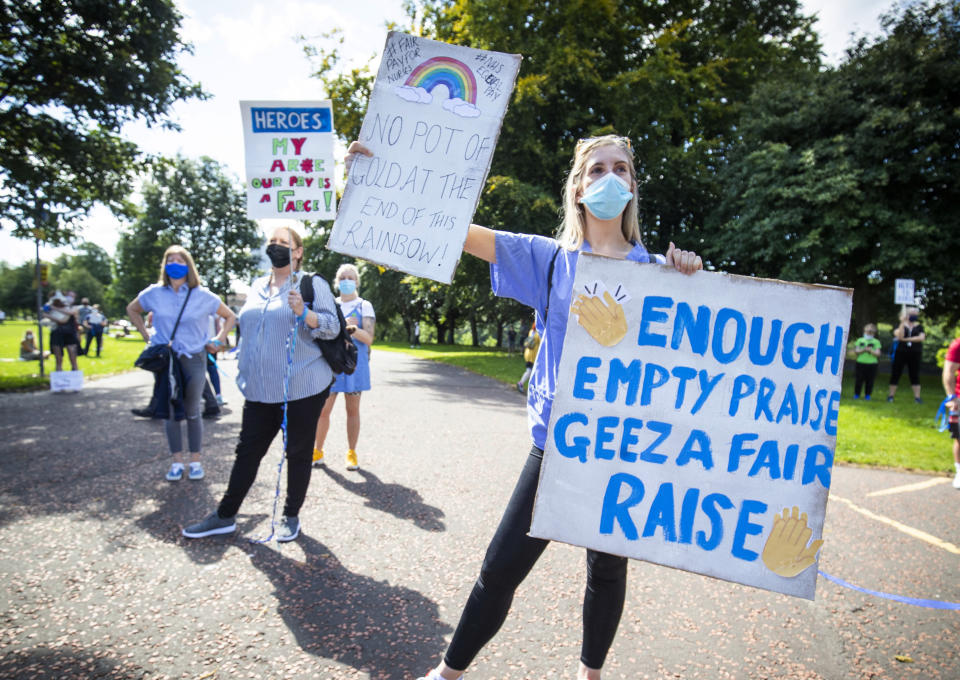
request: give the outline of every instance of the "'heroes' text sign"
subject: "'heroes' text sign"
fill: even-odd
[[[241,101],[246,158],[247,215],[253,219],[281,218],[303,220],[333,219],[336,211],[336,190],[333,179],[334,164],[333,145],[333,112],[329,101],[311,102]]]
[[[578,266],[532,526],[531,534],[810,599],[814,596],[819,551],[834,454],[841,379],[851,307],[850,290],[702,272],[687,277],[666,266],[644,265],[581,254]]]
[[[483,187],[519,65],[519,56],[451,45],[391,31],[388,37],[359,140],[374,153],[374,157],[359,156],[353,163],[328,246],[334,251],[359,257],[415,275],[450,283]]]

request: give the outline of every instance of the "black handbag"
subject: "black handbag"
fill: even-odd
[[[314,338],[315,343],[319,346],[326,361],[334,374],[352,374],[356,369],[358,357],[358,350],[346,329],[346,322],[339,305],[335,304],[339,322],[339,334],[330,340]],[[312,281],[314,276],[326,281],[317,274],[305,274],[301,280],[300,285],[301,296],[308,307],[312,306],[314,295]]]
[[[162,372],[168,370],[172,354],[171,345],[174,338],[182,316],[185,307],[188,301],[193,289],[189,287],[187,296],[178,315],[170,340],[169,344],[151,344],[146,347],[137,358],[134,363],[135,367],[156,373]]]

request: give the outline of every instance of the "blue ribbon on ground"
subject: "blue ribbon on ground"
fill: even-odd
[[[830,581],[835,583],[843,587],[884,599],[892,600],[913,606],[949,610],[960,610],[960,603],[948,602],[927,599],[906,597],[899,595],[866,589],[829,574],[821,570],[817,570],[819,574]]]
[[[948,415],[946,409],[946,404],[953,400],[955,396],[952,395],[945,398],[941,403],[937,411],[935,418],[935,424],[937,425],[939,433],[947,430],[948,426]]]

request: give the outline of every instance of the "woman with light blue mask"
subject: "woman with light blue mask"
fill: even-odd
[[[236,322],[236,316],[216,295],[201,285],[192,257],[183,247],[176,245],[168,247],[161,260],[159,280],[139,293],[127,306],[128,317],[148,344],[170,344],[174,363],[170,375],[180,374],[178,380],[183,401],[190,458],[188,478],[196,481],[204,478],[204,471],[200,460],[203,430],[200,406],[206,375],[207,352],[216,353],[225,348],[227,335]],[[179,481],[184,477],[185,467],[181,426],[176,419],[174,408],[170,408],[166,426],[166,435],[173,462],[165,477],[169,481]],[[219,334],[212,338],[208,334],[208,320],[211,313],[222,317],[223,323]],[[153,312],[154,336],[148,334],[143,315]]]
[[[471,224],[463,250],[490,263],[492,289],[497,296],[510,297],[533,308],[542,339],[528,387],[527,407],[533,445],[514,492],[487,552],[481,570],[442,662],[420,680],[458,680],[485,644],[496,634],[506,617],[515,591],[550,542],[528,536],[566,326],[571,309],[574,276],[580,252],[590,252],[618,259],[669,264],[688,275],[702,268],[701,258],[691,251],[677,250],[671,242],[665,256],[650,255],[640,241],[637,185],[631,145],[627,138],[611,135],[579,140],[563,194],[563,220],[557,238],[495,230]],[[579,680],[599,680],[603,663],[616,633],[625,598],[627,559],[587,549],[587,585],[583,605],[583,637],[578,674]],[[348,168],[356,154],[372,155],[356,141],[348,148]],[[460,556],[444,555],[445,561],[457,561]]]
[[[343,393],[346,411],[347,449],[345,465],[347,470],[359,470],[357,449],[360,429],[360,401],[363,392],[370,390],[370,347],[374,341],[375,319],[374,309],[370,302],[360,297],[357,291],[360,281],[359,271],[353,264],[345,263],[338,268],[334,282],[340,293],[337,302],[343,314],[352,340],[358,349],[357,369],[351,374],[338,374],[331,388],[330,395],[318,419],[312,465],[320,467],[325,465],[324,443],[329,430],[332,411],[338,394]]]

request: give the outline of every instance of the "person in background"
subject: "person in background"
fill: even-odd
[[[37,348],[32,330],[27,329],[20,343],[20,360],[27,361],[39,360],[41,356],[40,352]],[[45,352],[44,357],[49,356],[49,352]]]
[[[161,260],[159,281],[143,290],[127,306],[128,316],[147,343],[169,344],[173,359],[172,373],[178,377],[177,386],[182,395],[190,459],[188,479],[202,480],[205,474],[200,460],[203,430],[200,408],[201,397],[206,381],[206,352],[216,352],[225,346],[226,336],[236,321],[235,315],[216,295],[201,285],[192,256],[178,244],[168,247]],[[180,481],[185,471],[182,430],[174,409],[169,409],[166,425],[167,442],[173,461],[165,477],[169,481]],[[224,323],[220,334],[214,338],[208,336],[208,316],[215,313],[223,317]],[[152,312],[153,336],[148,333],[143,314]]]
[[[78,370],[77,357],[79,353],[79,345],[77,311],[69,299],[55,295],[44,309],[43,314],[56,324],[49,335],[51,349],[55,359],[56,371],[62,371],[63,352],[66,348],[72,371]]]
[[[331,389],[330,397],[325,404],[317,423],[313,459],[313,464],[318,467],[325,465],[323,447],[330,425],[330,418],[338,393],[344,393],[348,447],[346,458],[346,470],[355,470],[359,468],[357,449],[360,427],[360,401],[362,393],[370,390],[370,347],[374,341],[375,313],[371,303],[358,295],[359,273],[353,264],[343,264],[337,270],[335,283],[341,294],[337,301],[343,314],[352,340],[358,349],[357,367],[351,375],[338,374]]]
[[[540,335],[536,327],[535,319],[523,343],[524,351],[525,370],[520,379],[516,384],[516,389],[522,394],[526,394],[526,384],[532,373],[534,364],[541,340]]]
[[[922,403],[920,396],[921,388],[919,377],[919,369],[922,356],[922,349],[925,338],[924,328],[919,322],[919,311],[917,307],[907,306],[902,309],[899,317],[900,323],[893,332],[896,348],[892,362],[889,389],[887,401],[893,403],[899,380],[905,366],[907,369],[916,404]]]
[[[311,453],[317,421],[333,380],[333,374],[315,339],[333,339],[341,331],[331,287],[320,277],[312,277],[314,297],[312,307],[307,307],[300,292],[300,267],[303,257],[303,240],[297,232],[286,226],[275,229],[269,240],[266,252],[272,264],[270,274],[254,280],[239,317],[243,340],[239,355],[237,384],[244,396],[241,428],[228,486],[217,508],[201,521],[186,526],[181,532],[184,537],[193,539],[235,532],[237,513],[256,478],[260,464],[277,434],[284,428],[287,478],[286,498],[281,519],[276,529],[276,541],[283,542],[295,540],[301,531],[299,512],[305,500],[311,476]]]
[[[955,474],[952,484],[953,488],[960,490],[960,417],[958,413],[960,409],[960,338],[956,338],[950,344],[947,351],[942,372],[942,384],[947,397],[952,399],[945,404],[948,414],[948,426],[952,440],[952,449],[955,468]]]
[[[217,406],[216,413],[219,414],[219,407],[224,405],[225,402],[222,397],[219,370],[216,361],[213,356],[207,353],[207,370],[209,381]],[[210,329],[211,335],[215,335],[218,331],[218,316],[212,315],[210,321]],[[209,403],[208,407],[205,411],[209,410]]]
[[[77,308],[78,334],[85,334],[86,331],[85,320],[92,310],[89,299],[86,297],[82,297],[80,303],[80,304]],[[86,354],[86,350],[82,345],[78,347],[78,355],[82,356]]]
[[[563,219],[559,238],[492,230],[478,225],[470,224],[463,251],[490,263],[491,286],[495,295],[512,298],[534,309],[543,334],[528,391],[528,418],[533,444],[509,503],[486,553],[481,570],[441,663],[420,680],[459,680],[485,644],[494,637],[506,619],[516,591],[550,542],[529,536],[534,501],[557,381],[565,331],[572,310],[574,274],[581,251],[639,263],[654,262],[668,263],[688,275],[702,268],[702,259],[690,251],[677,250],[671,242],[665,257],[650,255],[640,240],[637,183],[630,140],[624,137],[609,135],[579,140],[563,192]],[[617,630],[625,599],[627,575],[627,558],[587,549],[587,574],[583,608],[583,638],[577,676],[579,680],[600,680],[602,667]],[[358,154],[373,155],[364,145],[353,141],[346,157],[348,168]],[[463,555],[451,554],[440,556],[447,561],[459,561]]]
[[[878,368],[878,364],[881,353],[881,342],[876,338],[877,328],[876,324],[869,323],[864,326],[863,336],[854,343],[854,351],[856,355],[854,399],[859,399],[862,387],[865,400],[871,400],[873,387]]]
[[[83,354],[88,355],[92,340],[96,339],[96,358],[101,356],[103,332],[107,322],[106,318],[101,311],[99,304],[94,304],[88,313],[81,322],[86,330],[86,339]]]

